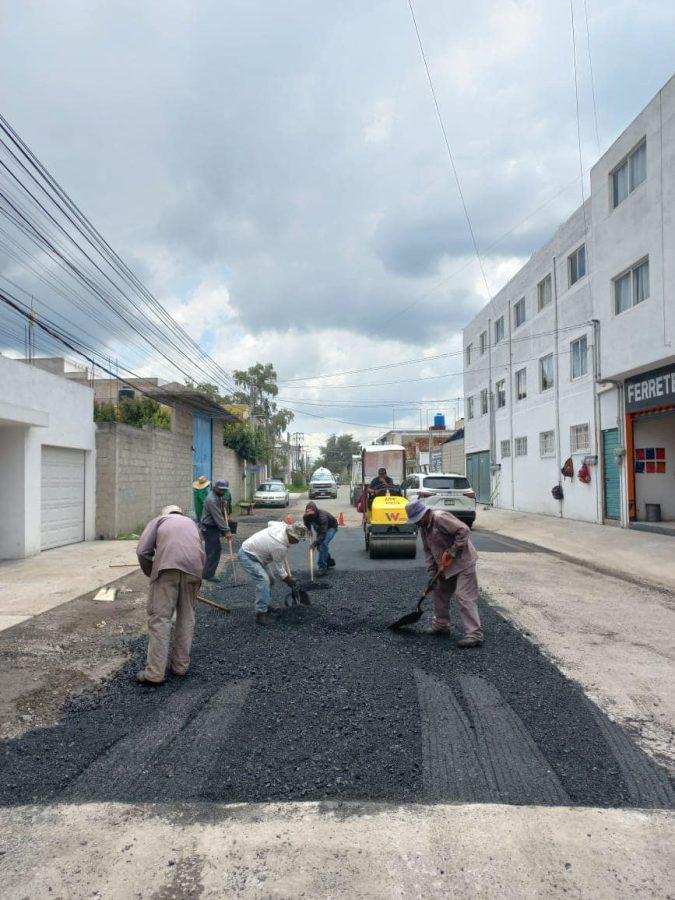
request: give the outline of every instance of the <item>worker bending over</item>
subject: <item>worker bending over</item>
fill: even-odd
[[[150,579],[147,607],[148,619],[148,646],[146,667],[137,674],[137,680],[142,684],[159,685],[165,682],[167,663],[174,675],[184,676],[188,671],[195,621],[195,609],[204,566],[205,554],[197,525],[176,506],[166,506],[159,517],[153,518],[144,529],[137,548],[137,555],[141,569]],[[171,624],[174,611],[177,615],[171,641]]]
[[[203,574],[204,580],[217,583],[221,580],[216,575],[222,552],[221,537],[227,537],[232,533],[223,513],[224,498],[227,491],[227,484],[223,481],[216,481],[204,502],[204,507],[201,519],[201,529],[204,540],[206,555],[206,561]]]
[[[335,563],[330,554],[329,547],[330,543],[336,535],[338,527],[338,521],[332,514],[325,510],[319,509],[314,502],[310,501],[306,505],[303,521],[306,528],[313,533],[314,539],[309,549],[318,549],[318,560],[317,575],[326,576],[329,567],[333,567]]]
[[[269,615],[271,600],[271,581],[268,566],[272,571],[274,577],[294,588],[295,583],[287,566],[287,558],[289,547],[306,539],[306,527],[297,523],[289,525],[283,522],[275,522],[245,540],[238,553],[238,559],[243,569],[250,574],[255,583],[255,616],[257,624],[266,625],[272,624]]]
[[[478,590],[476,571],[477,553],[470,539],[469,527],[447,511],[431,510],[418,500],[407,504],[406,511],[409,524],[418,524],[422,540],[428,572],[433,577],[442,565],[447,568],[437,583],[433,593],[433,612],[432,627],[425,633],[442,636],[450,634],[450,600],[455,594],[460,616],[465,633],[456,645],[461,648],[480,647],[484,640],[477,606]]]

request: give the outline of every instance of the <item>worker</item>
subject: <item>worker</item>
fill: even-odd
[[[318,560],[317,575],[322,577],[326,575],[329,568],[334,566],[335,562],[329,553],[329,544],[336,535],[338,528],[338,521],[332,514],[325,510],[319,509],[314,502],[310,501],[306,505],[303,521],[306,528],[313,533],[313,541],[309,549],[318,549]]]
[[[255,618],[257,624],[268,625],[272,622],[269,616],[271,601],[271,580],[268,568],[272,570],[273,576],[293,589],[297,586],[287,566],[287,558],[289,547],[306,539],[306,527],[298,523],[273,522],[266,528],[254,534],[243,542],[238,554],[238,559],[243,569],[250,574],[255,583]]]
[[[216,481],[206,498],[201,519],[201,529],[204,540],[206,555],[206,561],[203,574],[204,580],[215,583],[219,583],[221,579],[217,577],[216,573],[222,552],[221,537],[231,537],[231,531],[223,513],[223,498],[228,486],[222,481]]]
[[[150,579],[147,607],[148,617],[148,645],[146,666],[136,675],[139,683],[155,686],[165,683],[167,664],[174,675],[183,676],[188,672],[195,621],[195,609],[204,566],[205,554],[197,525],[177,505],[163,507],[162,513],[148,523],[143,531],[136,551],[141,569]],[[172,618],[175,611],[177,618],[171,640]]]
[[[380,467],[376,478],[372,479],[369,485],[369,492],[386,489],[394,485],[393,479],[387,475],[386,468]]]
[[[231,492],[229,488],[229,480],[224,480],[221,482],[224,486],[223,497],[223,503],[227,511],[228,516],[231,516],[233,504],[232,500],[232,496]]]
[[[193,492],[193,502],[196,521],[200,522],[204,507],[204,503],[211,483],[204,475],[200,475],[192,484]]]
[[[470,539],[470,531],[467,525],[446,510],[433,510],[425,506],[422,501],[417,500],[406,504],[407,523],[419,525],[428,573],[433,577],[442,565],[447,569],[440,578],[433,592],[433,610],[432,627],[425,633],[440,636],[450,636],[450,602],[454,593],[456,599],[465,634],[456,644],[461,648],[474,648],[482,646],[484,638],[477,606],[478,588],[476,569],[477,553]]]

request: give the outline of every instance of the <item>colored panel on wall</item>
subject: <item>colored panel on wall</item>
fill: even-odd
[[[656,465],[656,469],[657,473],[661,474],[665,474],[666,470],[666,467],[665,462],[657,462]]]
[[[655,458],[655,448],[646,448],[645,451],[645,458],[648,460],[654,460]]]
[[[635,450],[635,459],[638,460],[644,460],[645,456],[645,452],[644,449],[640,448]]]
[[[656,448],[656,459],[665,461],[665,448]]]
[[[648,461],[647,463],[646,461],[646,472],[649,473],[655,473],[656,471],[656,463],[652,461]]]

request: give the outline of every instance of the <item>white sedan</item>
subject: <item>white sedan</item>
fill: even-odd
[[[406,496],[409,501],[420,499],[427,506],[433,509],[444,509],[472,527],[476,517],[476,500],[475,493],[466,477],[455,473],[421,473],[410,474],[404,481],[402,487]]]
[[[254,494],[253,501],[256,506],[263,506],[288,507],[290,502],[290,494],[283,482],[277,481],[267,481],[260,484]]]

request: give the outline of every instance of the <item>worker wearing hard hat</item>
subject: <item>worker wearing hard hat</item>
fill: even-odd
[[[205,554],[197,525],[176,505],[164,507],[161,514],[150,521],[143,531],[136,551],[141,569],[150,579],[147,607],[148,617],[148,645],[146,666],[136,676],[140,683],[156,686],[165,683],[167,665],[173,674],[181,676],[186,675],[190,661],[190,652],[195,623],[195,609],[204,566]],[[175,611],[176,620],[172,638],[172,618]]]

